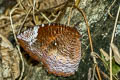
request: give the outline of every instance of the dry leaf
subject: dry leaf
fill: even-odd
[[[120,64],[120,55],[119,51],[117,47],[113,42],[111,45],[111,49],[112,48],[114,54],[114,58],[117,63]]]
[[[19,65],[20,60],[18,54],[17,50],[15,49],[17,48],[13,48],[12,44],[3,36],[0,34],[1,41],[0,46],[0,57],[1,55],[0,69],[3,69],[1,70],[0,71],[3,71],[1,72],[2,74],[2,78],[5,79],[16,80],[14,79],[18,78],[19,74],[20,74]]]
[[[104,56],[106,61],[109,61],[110,58],[107,52],[106,52],[102,49],[100,49],[100,51]]]

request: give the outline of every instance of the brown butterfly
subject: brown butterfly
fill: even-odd
[[[68,76],[73,75],[78,68],[81,57],[81,48],[80,35],[76,29],[76,28],[63,25],[57,24],[41,24],[43,25],[35,26],[32,28],[30,28],[19,34],[17,37],[20,44],[24,49],[26,51],[27,51],[30,56],[34,59],[43,63],[46,68],[46,70],[50,73],[52,73],[58,76]]]

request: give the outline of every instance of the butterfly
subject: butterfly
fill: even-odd
[[[77,71],[81,57],[81,48],[80,35],[76,28],[67,26],[60,24],[56,24],[52,23],[54,24],[44,24],[37,26],[35,26],[26,30],[22,32],[18,35],[17,34],[17,38],[19,42],[21,47],[35,60],[42,62],[49,74],[50,73],[51,73],[57,76],[64,76],[64,77],[72,75]]]

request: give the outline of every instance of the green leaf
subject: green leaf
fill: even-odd
[[[115,62],[113,59],[112,64],[112,69],[113,75],[116,75],[119,71],[120,73],[120,65],[119,65],[116,63]]]

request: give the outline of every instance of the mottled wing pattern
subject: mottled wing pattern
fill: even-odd
[[[80,34],[78,32],[75,28],[69,27],[63,25],[57,24],[43,24],[38,27],[39,26],[35,26],[34,28],[29,29],[25,31],[19,35],[18,34],[18,39],[20,44],[30,55],[34,59],[42,62],[46,68],[49,73],[52,73],[58,76],[69,76],[74,74],[74,72],[78,69],[79,61],[80,63],[81,53],[81,46],[79,38],[80,38]]]

